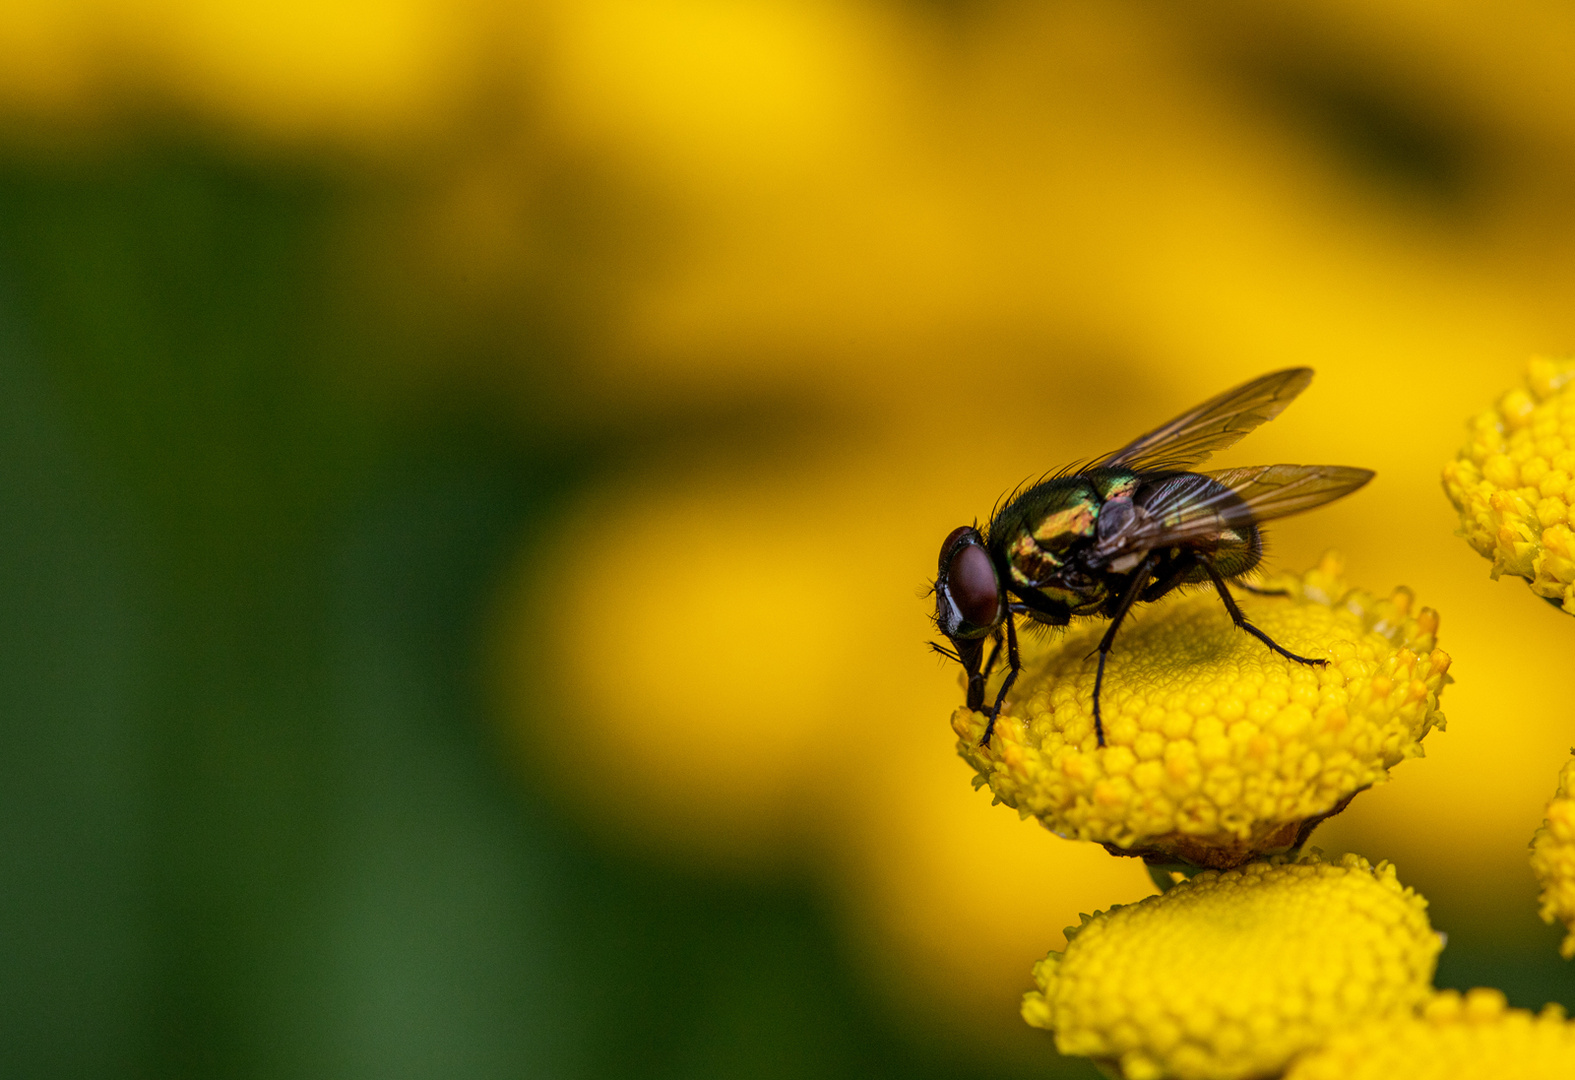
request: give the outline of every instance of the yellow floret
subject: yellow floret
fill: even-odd
[[[1229,1080],[1277,1075],[1293,1057],[1361,1019],[1411,1012],[1426,999],[1441,942],[1427,921],[1425,899],[1399,884],[1392,866],[1347,855],[1336,865],[1313,857],[1252,863],[1232,871],[1207,871],[1156,896],[1094,916],[1069,932],[1065,952],[1051,954],[1033,969],[1039,989],[1024,996],[1022,1012],[1027,1023],[1053,1031],[1061,1053],[1095,1058],[1129,1080]]]
[[[1477,552],[1492,560],[1492,577],[1506,573],[1526,579],[1535,593],[1570,612],[1575,612],[1575,536],[1569,510],[1575,494],[1575,360],[1538,357],[1528,363],[1525,388],[1508,391],[1496,405],[1470,421],[1470,441],[1443,470],[1444,490],[1460,514],[1461,534]]]
[[[1541,918],[1550,924],[1558,918],[1570,932],[1562,943],[1560,951],[1565,959],[1575,958],[1575,760],[1570,760],[1562,769],[1556,794],[1548,806],[1544,822],[1534,835],[1532,842],[1531,866],[1542,888],[1539,898]]]
[[[1539,1015],[1507,1007],[1503,994],[1496,990],[1475,989],[1462,996],[1456,991],[1441,992],[1425,1006],[1422,1016],[1367,1023],[1334,1038],[1327,1046],[1303,1056],[1285,1075],[1285,1080],[1568,1080],[1575,1075],[1575,1025],[1567,1021],[1561,1007],[1551,1004]]]
[[[1124,628],[1108,665],[1101,699],[1107,746],[1098,748],[1092,724],[1093,651],[1105,624],[1094,624],[1057,639],[1023,636],[1023,670],[1003,708],[989,747],[979,747],[986,716],[961,707],[952,717],[960,751],[1000,800],[1062,836],[1099,842],[1116,853],[1218,868],[1298,847],[1316,822],[1341,809],[1360,790],[1386,779],[1389,767],[1422,753],[1421,738],[1444,722],[1437,705],[1451,659],[1436,647],[1437,614],[1426,608],[1414,611],[1411,593],[1401,588],[1384,601],[1344,583],[1338,558],[1330,554],[1310,573],[1265,581],[1289,596],[1239,596],[1247,617],[1289,650],[1331,661],[1321,669],[1290,662],[1234,626],[1212,590],[1160,600]]]

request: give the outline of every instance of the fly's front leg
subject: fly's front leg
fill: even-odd
[[[985,689],[981,663],[983,656],[983,641],[968,639],[951,639],[953,651],[939,650],[960,663],[963,667],[967,677],[966,706],[971,710],[977,711],[982,709]]]
[[[1001,631],[998,627],[993,637],[992,648],[982,670],[982,677],[987,680],[992,672],[1001,650],[1003,638]]]
[[[1018,676],[1020,665],[1014,615],[1009,611],[1005,620],[1005,625],[1009,671],[999,691],[987,722],[986,728],[980,743],[980,747],[988,747],[997,718],[1004,702],[1005,697]],[[991,659],[993,663],[996,654],[992,653]],[[997,639],[997,652],[999,647],[999,639]]]
[[[1224,580],[1209,562],[1203,560],[1201,564],[1212,581],[1236,627],[1247,632],[1257,638],[1275,652],[1288,659],[1305,665],[1319,667],[1327,665],[1328,661],[1324,659],[1304,657],[1291,652],[1278,644],[1264,632],[1249,622],[1231,594]]]

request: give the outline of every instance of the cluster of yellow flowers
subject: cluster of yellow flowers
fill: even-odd
[[[1551,923],[1558,918],[1570,931],[1561,944],[1561,953],[1567,959],[1575,958],[1575,759],[1562,768],[1556,794],[1548,807],[1543,825],[1536,831],[1532,843],[1531,866],[1542,888],[1540,896],[1540,913],[1544,921]]]
[[[1267,581],[1274,593],[1242,597],[1247,618],[1289,649],[1329,663],[1316,668],[1289,663],[1234,627],[1212,593],[1164,599],[1126,635],[1107,670],[1101,701],[1107,743],[1097,746],[1092,722],[1093,648],[1102,627],[1024,644],[1021,675],[984,747],[985,716],[962,707],[952,717],[960,754],[1000,801],[1064,837],[1099,842],[1115,854],[1144,857],[1162,892],[1088,917],[1066,932],[1068,944],[1039,963],[1021,1011],[1028,1024],[1052,1031],[1060,1052],[1092,1058],[1108,1074],[1131,1080],[1323,1080],[1389,1077],[1575,1077],[1575,1027],[1555,1005],[1537,1015],[1510,1008],[1497,990],[1435,991],[1430,983],[1443,939],[1430,928],[1424,898],[1400,884],[1390,863],[1298,853],[1314,827],[1420,750],[1427,732],[1445,725],[1438,704],[1451,661],[1437,646],[1438,616],[1400,588],[1383,599],[1344,582],[1341,561],[1331,554],[1309,573]],[[1575,611],[1575,361],[1534,360],[1527,383],[1473,423],[1471,444],[1445,470],[1445,489],[1460,511],[1464,536],[1501,571],[1524,576],[1538,594]],[[1575,958],[1575,766],[1570,761],[1531,848],[1545,918],[1571,928],[1562,953]]]
[[[1477,552],[1492,560],[1493,577],[1507,573],[1526,579],[1535,594],[1575,612],[1575,535],[1569,509],[1575,498],[1575,406],[1575,361],[1538,358],[1528,364],[1525,387],[1510,390],[1492,407],[1471,420],[1471,440],[1444,469],[1443,480],[1446,493],[1461,515],[1461,534]]]

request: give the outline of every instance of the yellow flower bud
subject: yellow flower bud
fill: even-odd
[[[1302,1056],[1285,1074],[1285,1080],[1564,1080],[1575,1075],[1575,1025],[1567,1021],[1561,1007],[1550,1004],[1540,1015],[1507,1007],[1502,992],[1476,988],[1463,995],[1451,990],[1437,994],[1426,1006],[1421,1015],[1369,1022],[1337,1035],[1325,1047]]]
[[[1560,950],[1565,959],[1575,958],[1575,758],[1563,766],[1555,796],[1548,806],[1544,822],[1534,835],[1531,845],[1531,866],[1541,886],[1540,915],[1547,924],[1559,919],[1570,931],[1562,943]]]
[[[1537,357],[1528,364],[1525,389],[1511,390],[1493,407],[1470,421],[1470,439],[1443,471],[1444,489],[1460,514],[1460,533],[1477,552],[1492,560],[1492,577],[1506,573],[1526,579],[1535,593],[1568,611],[1575,611],[1575,559],[1572,555],[1569,509],[1575,493],[1569,480],[1575,456],[1569,449],[1575,442],[1575,360]]]
[[[1161,599],[1123,630],[1107,667],[1101,700],[1107,746],[1097,747],[1092,721],[1093,653],[1104,623],[1052,638],[1023,635],[1023,670],[997,722],[990,746],[980,747],[986,716],[962,707],[952,716],[960,751],[999,800],[1064,837],[1100,842],[1115,853],[1221,869],[1296,848],[1319,821],[1343,808],[1357,792],[1386,779],[1388,768],[1422,752],[1421,738],[1444,721],[1437,704],[1451,659],[1435,646],[1439,617],[1401,588],[1384,600],[1345,584],[1339,559],[1331,554],[1306,575],[1277,577],[1264,583],[1289,595],[1238,597],[1248,618],[1292,652],[1329,660],[1323,668],[1301,665],[1276,654],[1234,625],[1212,590]]]
[[[1205,871],[1159,895],[1085,919],[1083,925],[1069,930],[1066,951],[1051,954],[1033,969],[1038,989],[1025,995],[1022,1011],[1027,1023],[1053,1031],[1061,1053],[1092,1057],[1129,1080],[1223,1080],[1277,1075],[1293,1057],[1363,1019],[1411,1012],[1426,1000],[1441,941],[1427,920],[1425,899],[1398,883],[1392,866],[1348,855],[1335,865],[1315,857],[1257,862],[1225,872]]]

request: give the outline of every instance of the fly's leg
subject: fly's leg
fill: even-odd
[[[996,721],[1010,687],[1015,681],[1020,670],[1020,663],[1017,640],[1015,632],[1015,616],[1009,611],[1005,623],[1009,671],[999,691],[993,707],[990,713],[980,746],[988,747]],[[992,652],[991,661],[996,657]],[[997,651],[999,647],[999,639],[997,639]]]
[[[1234,584],[1245,591],[1255,595],[1265,596],[1286,597],[1291,595],[1289,591],[1284,589],[1266,589],[1255,586],[1249,583],[1237,580]]]
[[[1190,552],[1184,551],[1169,563],[1156,569],[1153,578],[1144,588],[1138,600],[1142,602],[1150,602],[1163,596],[1180,584],[1185,577],[1198,564],[1195,556]]]
[[[1328,661],[1324,659],[1304,657],[1291,652],[1278,644],[1264,632],[1249,622],[1231,594],[1224,580],[1210,563],[1202,560],[1201,564],[1212,581],[1236,627],[1247,632],[1257,638],[1275,652],[1288,659],[1305,665],[1319,667],[1327,665]]]
[[[962,663],[968,674],[966,705],[971,711],[983,711],[986,682],[998,658],[1001,648],[1002,640],[999,627],[993,636],[993,646],[983,667],[979,668],[979,658],[982,654],[983,644],[979,641],[969,641],[966,645],[956,641],[957,651],[951,657]]]
[[[987,680],[991,673],[995,664],[998,660],[1002,645],[1002,635],[998,627],[993,637],[993,645],[982,670],[982,678]]]
[[[1103,748],[1105,744],[1100,707],[1100,696],[1107,658],[1118,630],[1125,617],[1138,600],[1148,584],[1157,555],[1151,552],[1133,573],[1132,578],[1117,607],[1112,614],[1112,620],[1098,647],[1098,661],[1093,699],[1093,714],[1097,745]]]
[[[966,706],[970,709],[976,711],[982,709],[985,690],[984,679],[980,666],[983,655],[983,641],[968,639],[951,639],[952,651],[937,647],[943,655],[947,655],[961,664],[967,676]]]

